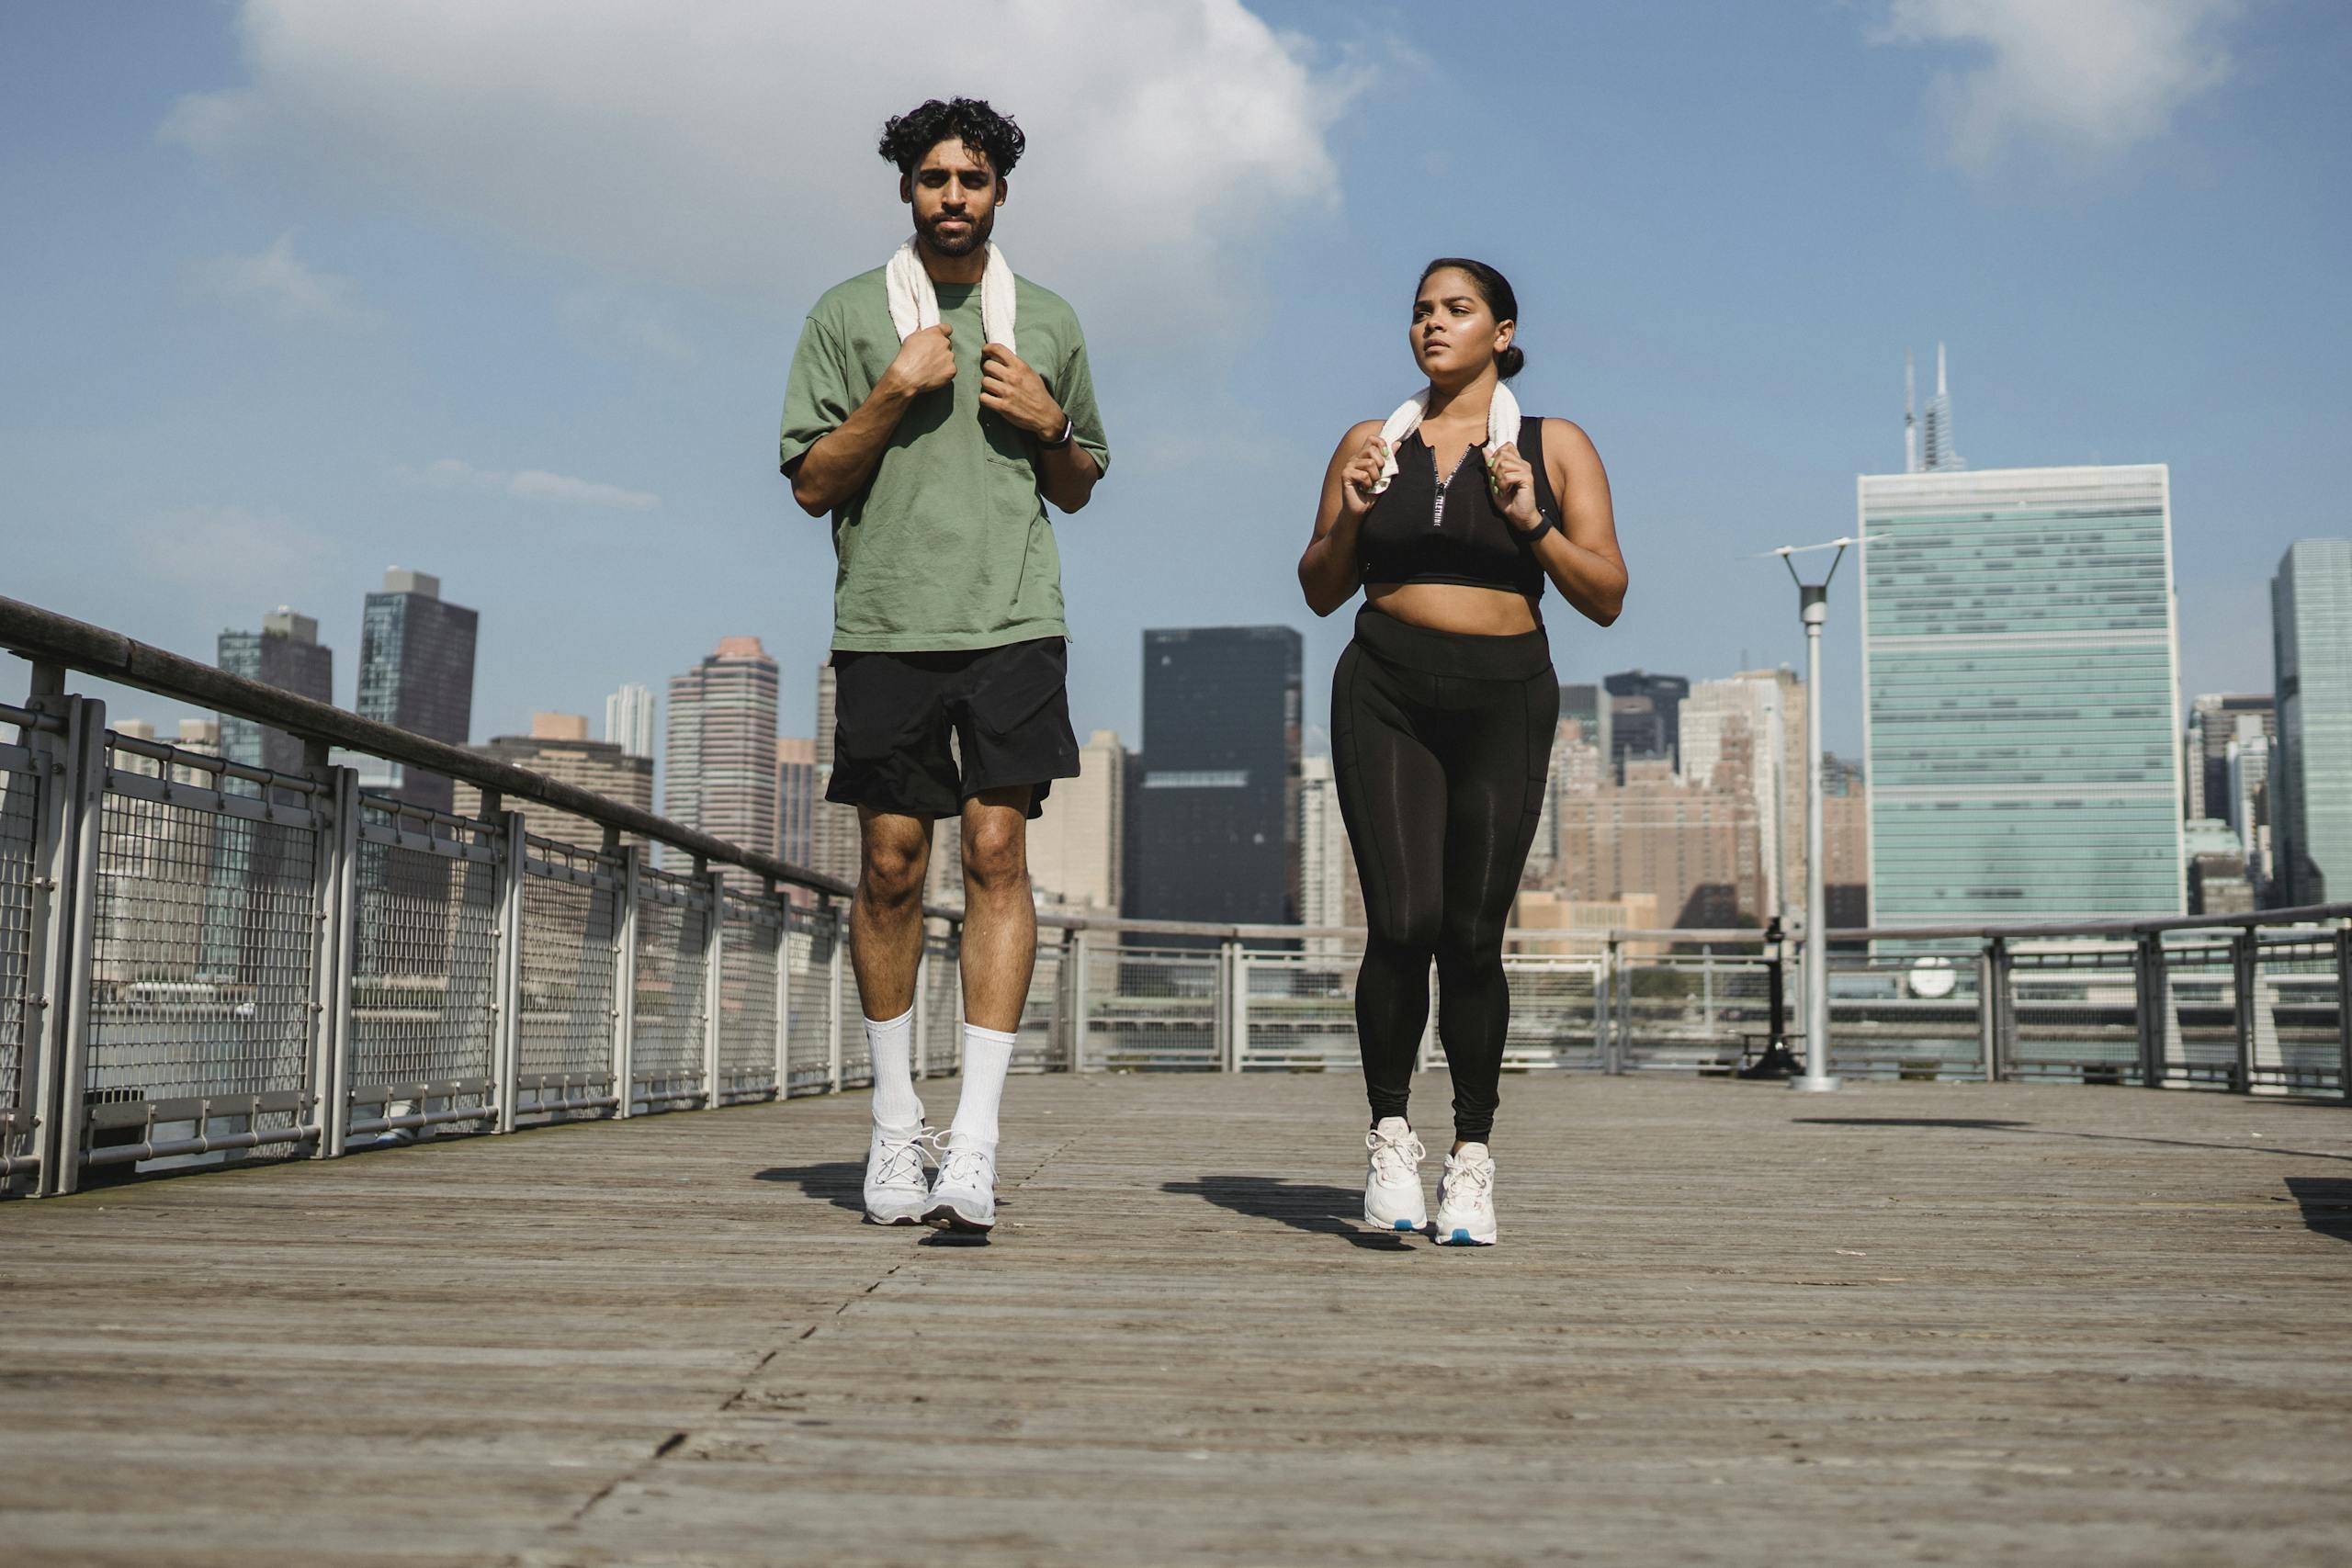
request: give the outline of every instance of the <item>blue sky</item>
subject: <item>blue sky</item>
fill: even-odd
[[[775,417],[799,317],[822,286],[878,263],[900,232],[891,172],[870,152],[881,118],[933,92],[991,96],[1033,134],[997,234],[1018,268],[1070,298],[1087,325],[1115,457],[1093,506],[1060,525],[1073,628],[1073,717],[1137,739],[1143,626],[1283,621],[1307,632],[1309,715],[1319,723],[1347,616],[1315,622],[1291,576],[1329,446],[1352,420],[1384,414],[1413,384],[1401,333],[1419,264],[1440,252],[1482,255],[1510,274],[1524,306],[1522,403],[1583,422],[1611,468],[1634,587],[1623,619],[1605,633],[1550,607],[1564,680],[1637,666],[1702,677],[1802,658],[1792,590],[1758,550],[1849,530],[1856,473],[1899,467],[1902,354],[1951,346],[1958,446],[1977,468],[2094,460],[2172,464],[2185,691],[2268,688],[2267,579],[2293,538],[2352,532],[2339,472],[2351,352],[2352,6],[2271,0],[1703,0],[1434,7],[1204,0],[903,6],[886,38],[865,8],[708,0],[689,8],[580,0],[35,4],[0,10],[0,468],[10,489],[0,590],[198,657],[283,601],[318,617],[350,700],[361,598],[390,563],[431,571],[483,617],[474,739],[522,730],[535,707],[592,713],[623,680],[659,685],[729,634],[757,634],[785,664],[784,728],[807,733],[830,621],[830,547],[774,472]],[[1829,640],[1827,743],[1860,750],[1853,598],[1840,584]],[[170,721],[169,704],[125,694],[117,712]]]

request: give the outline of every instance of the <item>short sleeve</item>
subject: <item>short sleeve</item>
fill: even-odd
[[[1075,336],[1074,346],[1062,369],[1056,397],[1071,423],[1074,441],[1091,456],[1102,474],[1107,474],[1110,453],[1099,407],[1097,406],[1087,350],[1082,336]]]
[[[850,394],[844,355],[839,342],[824,321],[814,313],[807,319],[791,362],[781,425],[780,469],[787,475],[811,446],[843,423],[855,409]]]

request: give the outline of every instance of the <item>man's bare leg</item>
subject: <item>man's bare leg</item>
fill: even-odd
[[[863,859],[851,912],[852,957],[873,1065],[874,1116],[877,1127],[909,1135],[922,1126],[922,1108],[912,1080],[911,1014],[922,943],[922,892],[931,842],[931,821],[922,817],[860,808]]]
[[[967,1014],[962,1041],[962,1088],[927,1221],[963,1230],[987,1230],[994,1222],[994,1156],[999,1134],[999,1104],[1034,964],[1036,923],[1025,859],[1025,829],[1030,787],[986,791],[964,802],[962,821],[966,908],[960,969]]]
[[[1025,855],[1025,833],[1031,785],[983,792],[963,803],[962,852],[966,908],[962,945],[961,977],[967,1021],[996,1032],[1016,1032],[1030,987],[1036,945],[1036,919]]]

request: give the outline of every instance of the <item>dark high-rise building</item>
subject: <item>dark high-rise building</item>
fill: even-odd
[[[438,579],[424,573],[391,568],[385,575],[383,591],[368,594],[364,607],[356,710],[360,716],[459,747],[469,744],[478,622],[478,612],[442,601]],[[413,803],[445,811],[452,808],[453,788],[447,778],[405,768],[393,794]]]
[[[208,840],[213,878],[205,901],[202,960],[207,974],[252,983],[264,972],[269,934],[226,888],[277,886],[285,871],[288,850],[282,840],[244,825],[223,822]],[[224,630],[218,638],[217,666],[223,671],[321,702],[333,702],[332,651],[318,643],[316,620],[283,605],[265,618],[261,632]],[[219,715],[218,753],[230,761],[289,775],[302,772],[304,743],[295,735],[223,712]],[[222,784],[227,793],[259,796],[262,787],[248,781],[228,780]]]
[[[1289,626],[1148,629],[1143,636],[1145,753],[1134,777],[1128,910],[1137,918],[1236,923],[1295,922],[1298,905],[1297,801],[1301,758],[1302,638]]]
[[[776,742],[779,781],[780,818],[778,853],[782,859],[803,868],[812,865],[814,812],[820,796],[817,781],[816,741],[810,738],[779,738]]]
[[[318,642],[317,621],[283,605],[265,618],[261,632],[222,631],[218,640],[218,667],[224,671],[323,703],[333,702],[332,652]],[[231,761],[281,773],[299,773],[303,763],[303,743],[295,736],[225,713],[220,715],[220,753]]]
[[[1690,694],[1689,679],[1635,670],[1605,676],[1602,685],[1611,697],[1611,763],[1613,772],[1622,779],[1623,761],[1629,756],[1662,759],[1673,764],[1679,758],[1679,721],[1680,703]]]

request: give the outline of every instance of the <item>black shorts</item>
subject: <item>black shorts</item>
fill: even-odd
[[[831,657],[836,678],[834,757],[827,800],[895,813],[934,818],[957,814],[964,800],[987,790],[1033,784],[1029,818],[1038,817],[1052,780],[1080,774],[1079,750],[1067,707],[1067,640],[1056,637],[977,650],[920,653],[835,650]]]

